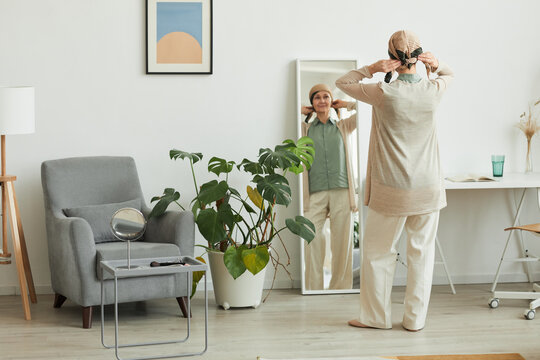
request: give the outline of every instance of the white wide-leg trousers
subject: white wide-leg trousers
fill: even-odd
[[[407,282],[405,298],[405,309],[403,319],[403,326],[410,330],[418,330],[424,327],[430,296],[433,276],[435,241],[439,218],[439,211],[426,214],[401,217],[397,216],[385,216],[368,208],[363,244],[363,252],[361,273],[360,312],[359,320],[362,324],[373,327],[387,329],[392,327],[391,314],[391,293],[396,263],[397,252],[396,247],[403,229],[407,231]]]
[[[324,290],[324,276],[323,269],[326,252],[326,240],[323,227],[327,217],[329,217],[331,238],[330,243],[330,249],[332,253],[331,274],[329,289],[352,289],[352,264],[353,244],[351,236],[351,212],[349,200],[349,189],[333,189],[310,194],[310,206],[304,215],[315,225],[316,231],[315,238],[308,244],[304,244],[305,254],[305,286],[307,290]]]

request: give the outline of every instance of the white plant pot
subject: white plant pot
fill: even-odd
[[[216,303],[221,306],[226,310],[232,307],[250,307],[257,308],[261,303],[265,274],[267,266],[255,275],[247,270],[239,277],[235,279],[230,275],[224,263],[224,253],[209,251],[208,254]]]

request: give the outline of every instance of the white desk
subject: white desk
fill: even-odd
[[[528,174],[520,173],[509,173],[500,178],[495,178],[497,181],[471,182],[454,182],[445,180],[445,186],[447,190],[457,190],[480,189],[515,189],[519,188],[523,189],[532,188],[540,188],[540,173],[532,173]]]
[[[500,225],[503,227],[518,226],[519,219],[525,195],[527,189],[533,188],[538,190],[538,195],[539,207],[540,205],[540,173],[531,173],[527,174],[523,173],[507,173],[501,178],[496,178],[496,181],[478,182],[454,182],[445,180],[445,186],[447,190],[470,190],[493,189],[523,189],[519,204],[514,219],[513,225],[507,224]],[[512,229],[509,233],[505,248],[495,276],[491,291],[494,292],[496,287],[500,271],[501,265],[503,261],[507,246],[513,231]],[[529,282],[531,282],[530,272],[528,266],[525,267]],[[524,252],[523,243],[520,232],[521,245]]]

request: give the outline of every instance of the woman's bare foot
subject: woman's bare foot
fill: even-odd
[[[366,325],[362,323],[355,319],[348,321],[348,325],[351,326],[361,328],[377,329],[384,330],[388,330],[392,328],[380,328]]]
[[[348,321],[348,325],[355,327],[364,328],[374,328],[369,326],[363,324],[357,320],[353,319]]]

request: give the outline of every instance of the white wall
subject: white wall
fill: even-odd
[[[18,176],[16,186],[36,288],[41,292],[49,291],[50,286],[40,173],[40,162],[49,159],[86,155],[129,155],[136,159],[145,196],[148,200],[167,186],[178,186],[187,200],[194,196],[187,164],[168,161],[168,151],[172,147],[235,159],[256,156],[257,150],[296,136],[295,58],[356,57],[364,64],[386,57],[387,40],[393,31],[403,28],[413,29],[422,39],[424,49],[431,51],[452,66],[457,78],[441,104],[439,113],[441,150],[446,172],[490,172],[490,153],[507,154],[506,171],[523,171],[525,155],[525,139],[513,126],[530,101],[540,97],[540,36],[537,25],[540,3],[536,1],[456,1],[443,3],[417,0],[405,1],[238,0],[214,0],[214,75],[145,75],[145,2],[130,0],[0,0],[0,85],[33,85],[36,89],[36,134],[7,137],[7,171]],[[460,282],[491,281],[504,240],[503,227],[510,224],[510,213],[515,207],[514,197],[504,191],[485,191],[481,193],[453,192],[448,195],[449,208],[442,212],[440,236],[454,277]],[[12,265],[0,267],[0,292],[11,293],[17,285],[16,267]],[[300,279],[298,239],[287,235],[286,240],[292,259],[290,270],[297,287]],[[526,221],[537,221],[538,211],[531,205],[524,215]],[[278,273],[279,287],[290,286],[285,273]],[[293,216],[299,209],[295,203],[282,216]],[[535,154],[540,153],[540,145],[535,138],[533,145]],[[534,167],[540,170],[540,156],[535,156]],[[509,270],[519,278],[520,268]]]

